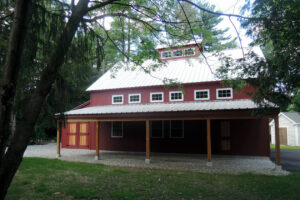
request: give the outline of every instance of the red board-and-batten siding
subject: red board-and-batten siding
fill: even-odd
[[[173,87],[166,90],[163,86],[149,86],[147,87],[130,88],[118,89],[113,89],[97,91],[91,91],[90,96],[90,103],[86,107],[98,106],[107,105],[112,105],[112,95],[123,95],[124,100],[123,104],[128,104],[128,98],[129,94],[141,94],[141,104],[154,103],[156,102],[150,102],[150,94],[153,93],[160,92],[164,93],[164,102],[166,103],[170,102],[169,99],[169,91],[178,91],[178,87]],[[215,82],[209,82],[197,83],[183,84],[184,98],[183,102],[198,101],[200,100],[194,100],[194,90],[200,90],[209,89],[210,96],[209,100],[205,101],[217,100],[216,95],[216,90],[220,88],[228,88],[228,86],[223,86],[219,80]],[[250,87],[246,87],[240,92],[233,91],[233,98],[229,100],[246,99],[250,99],[249,93],[254,92],[254,89]],[[226,102],[226,99],[221,100]]]
[[[260,156],[269,156],[270,152],[269,144],[270,142],[268,119],[264,118],[259,120],[253,119],[228,120],[230,124],[230,151],[221,151],[220,146],[221,139],[220,132],[220,126],[221,120],[212,120],[211,124],[212,130],[211,129],[212,151],[213,154],[241,155]],[[197,153],[206,154],[206,120],[186,120],[184,126],[184,138],[169,138],[169,121],[164,121],[164,138],[151,138],[151,152],[180,153]],[[124,122],[124,130],[122,138],[115,138],[111,137],[111,122],[100,122],[99,142],[100,150],[130,151],[143,152],[145,151],[145,122]],[[62,130],[62,148],[83,148],[95,150],[96,146],[95,136],[96,132],[96,122],[88,122],[89,126],[89,147],[67,146],[68,138],[67,139],[68,128]]]

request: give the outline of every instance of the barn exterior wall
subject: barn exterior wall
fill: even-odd
[[[212,150],[213,154],[239,155],[262,156],[269,156],[270,152],[269,143],[270,143],[268,119],[264,118],[259,120],[254,119],[240,120],[226,120],[230,122],[230,140],[231,146],[230,151],[222,151],[220,147],[221,142],[220,129],[221,120],[212,120],[211,124]],[[170,128],[170,121],[164,121],[164,138],[151,138],[150,143],[150,152],[179,153],[206,154],[206,120],[186,120],[184,123],[184,138],[181,139],[169,138]],[[99,131],[99,142],[100,150],[126,151],[145,152],[145,122],[123,122],[123,138],[111,138],[111,122],[100,122]],[[95,144],[96,122],[89,122],[90,142],[89,149],[95,149]],[[62,133],[62,148],[73,148],[66,145],[68,141],[67,138],[67,129],[64,129]]]
[[[164,102],[169,102],[169,91],[178,91],[178,87],[173,87],[169,89],[165,89],[164,86],[154,86],[152,87],[129,88],[123,89],[106,90],[96,91],[92,91],[90,95],[90,103],[86,106],[88,107],[108,105],[112,105],[112,95],[124,95],[124,104],[128,104],[128,94],[141,94],[141,103],[144,104],[150,103],[150,93],[159,92],[164,92]],[[184,95],[184,102],[195,101],[194,98],[194,90],[210,89],[210,99],[205,101],[216,100],[216,88],[229,88],[220,84],[222,82],[209,82],[203,83],[187,84],[183,85]],[[254,91],[253,88],[247,87],[240,92],[233,91],[233,99],[250,99],[249,93]],[[226,100],[221,100],[224,101]]]

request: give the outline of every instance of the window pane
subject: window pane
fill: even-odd
[[[208,99],[209,97],[208,95],[208,91],[196,91],[195,95],[196,93],[196,99]]]
[[[185,49],[185,55],[194,55],[195,54],[195,50],[191,48],[189,49]]]
[[[173,55],[176,56],[182,56],[183,55],[182,50],[175,50],[177,51],[173,51]]]
[[[114,96],[113,98],[113,102],[116,103],[122,103],[123,101],[123,97],[121,96]]]
[[[162,138],[163,136],[163,121],[151,121],[151,137],[156,138]]]
[[[177,92],[175,93],[171,93],[171,100],[182,100],[183,98],[182,97],[182,93],[181,92]]]
[[[167,58],[171,57],[171,52],[169,51],[165,52],[162,52],[162,58]]]
[[[115,137],[122,137],[123,135],[123,122],[112,122],[112,136]]]
[[[181,120],[173,120],[175,121],[171,121],[171,138],[180,138],[184,137],[183,132],[183,121]]]
[[[152,97],[152,101],[161,101],[162,99],[162,94],[152,94],[151,99]]]
[[[140,100],[140,95],[130,95],[130,102],[139,102]]]
[[[223,98],[221,97],[225,98],[232,97],[231,90],[229,89],[226,89],[222,90],[218,90],[218,97],[220,97]]]

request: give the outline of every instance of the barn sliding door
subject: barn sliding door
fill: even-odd
[[[228,121],[221,121],[221,151],[230,151],[231,147],[230,136],[230,122]]]
[[[67,133],[67,146],[72,147],[76,147],[77,133],[77,123],[69,123],[69,131]]]
[[[89,123],[87,122],[71,122],[73,123],[68,123],[67,140],[67,146],[71,148],[88,148],[90,147],[89,134]]]
[[[89,134],[88,129],[89,131],[88,124],[89,123],[80,123],[79,134],[79,147],[84,148],[88,148],[89,146]]]

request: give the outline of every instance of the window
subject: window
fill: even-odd
[[[150,93],[150,102],[163,102],[163,92],[158,92],[160,93]]]
[[[163,121],[150,121],[150,128],[151,134],[151,138],[163,138],[163,123],[164,125]]]
[[[205,90],[195,90],[194,93],[194,100],[209,100],[210,96],[209,95],[209,90],[207,89]]]
[[[117,137],[123,137],[123,122],[112,122],[111,137],[119,138]]]
[[[217,99],[229,99],[233,98],[232,92],[232,88],[223,88],[221,89],[217,89]]]
[[[128,102],[131,103],[140,103],[141,101],[141,94],[130,94],[128,98]]]
[[[112,98],[112,104],[123,104],[123,95],[113,95]]]
[[[195,49],[193,48],[188,48],[190,49],[186,49],[185,48],[184,53],[186,56],[191,55],[195,55]]]
[[[182,50],[174,50],[173,52],[173,56],[176,57],[182,56],[183,55]]]
[[[161,56],[162,54],[162,58],[168,58],[172,57],[171,52],[169,51],[164,51],[166,52],[162,52]]]
[[[174,121],[170,121],[170,138],[184,138],[184,121],[182,120],[172,120]]]
[[[170,92],[170,98],[169,96],[170,101],[183,101],[183,93],[181,92],[176,92],[178,91],[174,92]]]

